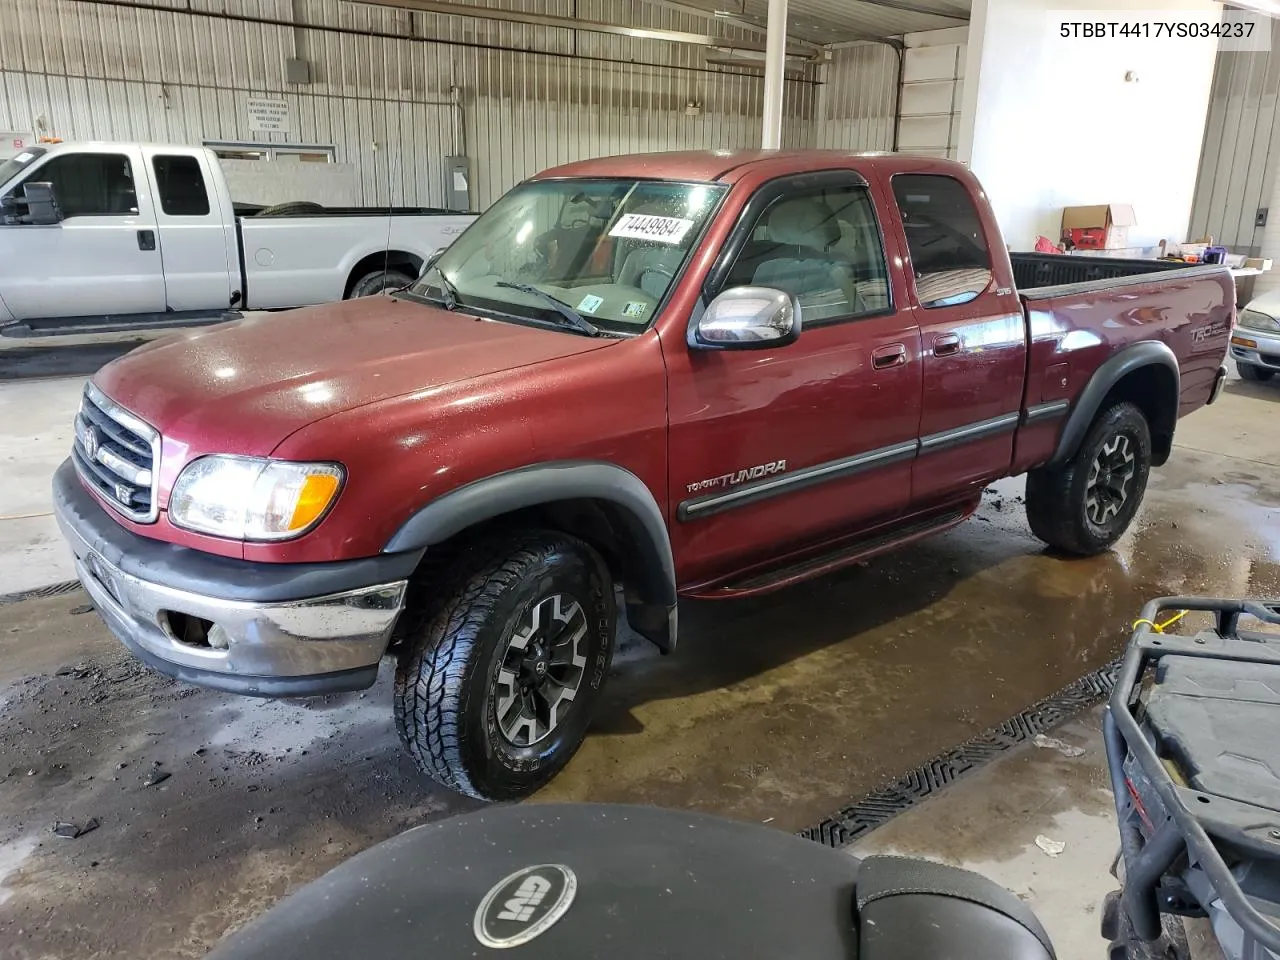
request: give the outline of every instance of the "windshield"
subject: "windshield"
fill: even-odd
[[[725,188],[717,185],[628,180],[578,180],[537,181],[521,185],[504,196],[459,237],[413,287],[413,293],[482,313],[486,310],[544,321],[558,320],[548,294],[606,332],[624,333],[645,330],[666,297]]]
[[[0,162],[0,185],[6,183],[47,151],[42,148],[30,148],[19,153],[14,157]]]

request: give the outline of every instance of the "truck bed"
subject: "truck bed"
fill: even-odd
[[[1168,271],[1196,269],[1203,265],[1189,264],[1172,261],[1031,253],[1010,253],[1016,285],[1020,293],[1033,294],[1041,288],[1088,284],[1094,289],[1113,285],[1106,281]]]
[[[1027,406],[1080,403],[1090,376],[1129,348],[1171,351],[1177,362],[1178,405],[1175,415],[1163,422],[1153,417],[1151,423],[1157,465],[1169,454],[1176,419],[1208,403],[1213,394],[1234,317],[1235,285],[1228,266],[1222,265],[1033,254],[1011,254],[1017,288],[1028,317]],[[1015,473],[1041,464],[1058,447],[1057,425],[1026,427],[1019,446]]]

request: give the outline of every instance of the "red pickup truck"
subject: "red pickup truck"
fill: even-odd
[[[1170,457],[1176,420],[1217,397],[1234,313],[1234,284],[1226,269],[1009,255],[978,182],[962,165],[914,157],[816,152],[712,153],[611,157],[553,169],[514,188],[429,265],[415,285],[394,294],[231,323],[148,345],[102,369],[85,391],[71,457],[54,476],[56,510],[86,588],[115,635],[153,668],[194,683],[259,697],[312,695],[369,687],[385,654],[396,656],[394,705],[399,734],[423,771],[451,787],[484,799],[523,796],[548,781],[580,745],[608,670],[620,619],[666,652],[675,648],[677,598],[732,598],[770,592],[957,524],[976,510],[985,483],[1026,472],[1030,528],[1058,550],[1081,555],[1106,550],[1133,520],[1152,468]]]

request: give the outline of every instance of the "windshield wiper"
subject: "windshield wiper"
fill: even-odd
[[[438,276],[440,289],[442,293],[441,302],[446,309],[450,311],[456,310],[460,303],[460,296],[456,286],[444,273],[439,267],[433,264],[424,275],[429,276],[433,273]]]
[[[568,304],[552,295],[531,284],[505,281],[497,281],[497,287],[514,289],[521,292],[538,297],[551,306],[557,315],[565,319],[570,326],[592,337],[598,336],[600,332],[598,328]]]

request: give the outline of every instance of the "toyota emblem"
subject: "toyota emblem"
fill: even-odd
[[[95,461],[101,444],[101,439],[98,430],[91,426],[86,430],[83,442],[86,458],[91,461]]]

